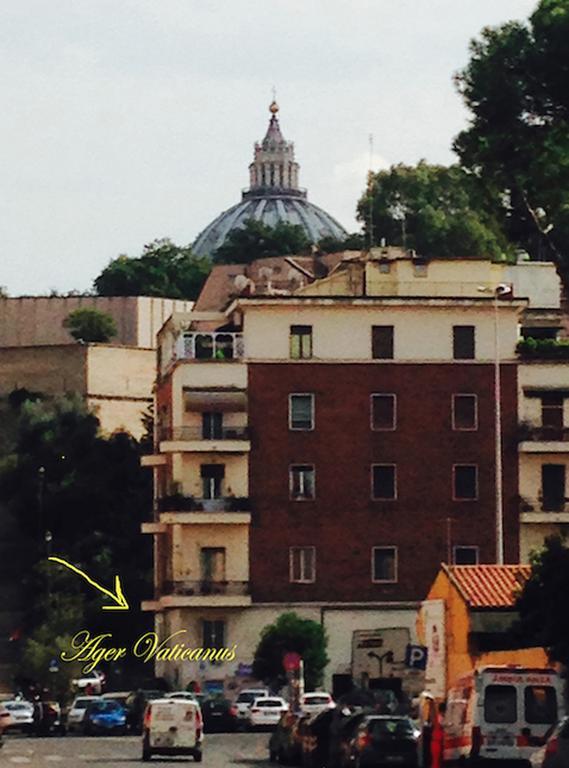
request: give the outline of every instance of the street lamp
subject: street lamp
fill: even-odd
[[[503,501],[503,463],[502,459],[501,394],[500,345],[499,318],[499,298],[512,293],[512,287],[504,282],[492,288],[485,286],[478,286],[480,292],[492,291],[494,298],[494,342],[495,346],[494,363],[494,400],[495,422],[495,462],[496,466],[495,479],[495,524],[496,546],[496,562],[499,566],[504,564]]]

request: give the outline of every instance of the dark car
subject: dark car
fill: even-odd
[[[152,689],[139,689],[130,694],[126,700],[127,716],[127,726],[128,730],[134,733],[141,734],[144,714],[148,701],[155,699],[161,699],[164,695],[163,691]]]
[[[125,708],[115,701],[109,700],[98,700],[88,705],[83,722],[83,730],[85,735],[107,734],[120,735],[124,735],[127,730],[127,721]]]
[[[354,768],[381,768],[385,766],[405,766],[405,768],[415,768],[418,764],[418,733],[409,717],[384,715],[370,715],[365,717],[359,726],[352,743],[352,755]]]
[[[542,768],[569,768],[569,716],[561,720],[555,727],[548,739],[546,744],[544,757],[542,764]]]
[[[211,696],[202,700],[201,705],[201,709],[205,733],[218,732],[234,732],[237,728],[237,711],[235,706],[228,700],[221,696]]]
[[[302,745],[302,766],[305,768],[327,768],[328,758],[330,743],[330,727],[334,718],[335,710],[330,709],[313,716],[303,723],[302,734],[303,732]]]
[[[357,709],[353,711],[348,708],[336,710],[330,726],[328,768],[350,768],[352,764],[352,743],[356,732],[363,720],[372,713],[367,709]]]
[[[304,723],[310,718],[310,715],[288,711],[282,714],[282,716],[276,728],[272,733],[268,743],[270,761],[288,765],[300,765],[302,757],[302,743],[304,727]]]

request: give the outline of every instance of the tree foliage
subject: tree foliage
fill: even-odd
[[[67,318],[63,321],[63,326],[68,329],[71,336],[78,341],[105,343],[111,340],[117,333],[117,328],[114,319],[108,314],[92,308],[80,308],[70,313]]]
[[[334,253],[349,250],[361,250],[366,246],[365,236],[360,233],[352,233],[341,239],[330,236],[327,236],[321,239],[317,244],[320,251],[324,253]]]
[[[456,138],[455,147],[463,165],[477,176],[497,202],[497,210],[509,239],[530,252],[534,258],[554,258],[567,271],[566,254],[569,248],[569,78],[569,0],[541,0],[528,23],[510,22],[498,27],[484,29],[479,38],[471,42],[471,57],[467,66],[457,77],[457,85],[471,114],[470,126]]]
[[[99,296],[155,296],[191,300],[196,299],[211,268],[211,263],[208,258],[199,257],[192,253],[190,246],[177,246],[170,239],[165,238],[156,240],[144,246],[142,255],[136,259],[121,254],[109,264],[94,281],[94,287]]]
[[[236,264],[246,264],[256,259],[267,257],[304,253],[309,247],[310,242],[303,228],[286,222],[278,222],[275,227],[271,227],[260,221],[249,219],[244,224],[243,228],[235,229],[230,232],[223,243],[214,254],[215,263]]]
[[[509,252],[509,245],[477,180],[458,166],[432,165],[422,161],[416,167],[399,164],[375,174],[368,190],[358,203],[358,217],[368,230],[370,206],[373,212],[373,239],[376,244],[384,237],[389,244],[416,250],[423,257],[447,257],[476,256],[501,258]]]
[[[553,660],[558,661],[569,667],[569,612],[567,608],[567,596],[569,592],[569,551],[558,537],[551,537],[546,540],[545,546],[534,554],[531,561],[532,567],[531,576],[524,586],[517,603],[520,616],[520,629],[524,637],[536,644],[548,649]]]
[[[253,667],[253,675],[276,688],[282,687],[286,682],[286,676],[283,666],[283,657],[288,652],[297,652],[304,659],[304,675],[307,689],[312,690],[322,683],[323,672],[329,660],[326,652],[327,646],[327,637],[324,629],[319,623],[301,618],[293,612],[287,612],[279,616],[275,623],[267,626],[262,631],[260,641],[255,652]]]
[[[8,514],[18,521],[26,562],[21,563],[27,574],[24,585],[26,612],[24,623],[25,652],[39,659],[43,653],[33,644],[74,634],[81,629],[112,632],[117,645],[130,645],[138,634],[150,629],[148,616],[136,609],[139,602],[151,593],[152,575],[152,547],[148,538],[140,535],[140,526],[151,508],[151,477],[140,465],[140,446],[129,434],[119,432],[108,437],[99,434],[99,421],[79,399],[70,396],[54,399],[29,399],[22,397],[13,397],[3,410],[3,423],[10,423],[10,441],[2,446],[0,458],[0,501]],[[103,586],[113,588],[115,575],[119,573],[125,596],[133,609],[127,613],[101,610],[103,595],[57,564],[47,564],[44,534],[48,529],[52,534],[51,551],[82,569]],[[44,653],[53,652],[53,646],[48,644]]]

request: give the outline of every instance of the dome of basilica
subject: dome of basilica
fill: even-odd
[[[250,188],[243,192],[241,202],[224,211],[199,234],[193,245],[193,251],[198,255],[212,255],[223,243],[232,230],[243,227],[248,219],[258,220],[272,227],[281,222],[302,226],[311,243],[315,243],[325,237],[346,238],[347,232],[333,217],[307,199],[307,192],[298,186],[299,165],[295,160],[293,143],[286,141],[282,135],[278,119],[278,106],[274,100],[269,108],[271,116],[267,132],[262,142],[255,144],[254,159],[249,168]]]

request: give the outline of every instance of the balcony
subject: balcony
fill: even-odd
[[[187,332],[178,337],[176,345],[176,359],[202,360],[226,362],[243,358],[244,354],[243,334],[231,332]]]
[[[546,523],[550,524],[563,523],[569,523],[569,499],[557,498],[545,499],[541,496],[536,499],[532,499],[522,498],[520,502],[520,523]]]
[[[159,600],[161,607],[245,607],[251,605],[251,598],[248,582],[236,581],[192,581],[182,580],[165,582]]]
[[[160,498],[157,505],[161,523],[174,523],[198,525],[202,524],[241,525],[249,525],[251,521],[251,500],[246,497],[225,497],[214,499],[206,499],[176,494]]]
[[[182,426],[180,427],[164,428],[160,430],[160,451],[165,452],[175,452],[179,451],[188,452],[210,452],[241,453],[250,452],[250,439],[249,428],[245,426],[224,427],[205,433],[201,426]]]
[[[569,452],[569,427],[538,426],[530,424],[521,424],[518,429],[519,451],[525,453],[562,453]]]

